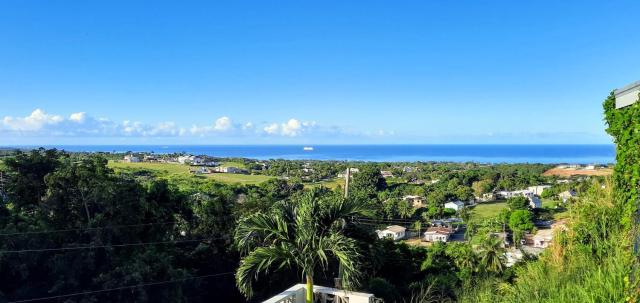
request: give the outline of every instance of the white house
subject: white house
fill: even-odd
[[[540,196],[544,191],[545,190],[551,187],[550,185],[539,185],[535,186],[531,186],[526,189],[535,195],[536,195]]]
[[[448,202],[444,204],[444,208],[447,209],[452,209],[456,211],[458,211],[464,208],[465,206],[464,202],[458,201],[451,201],[453,202]]]
[[[419,208],[424,207],[425,201],[424,197],[415,195],[407,195],[402,198],[403,200],[408,201],[411,203],[414,208]]]
[[[190,163],[195,159],[195,157],[191,155],[186,155],[184,156],[180,156],[177,158],[177,162],[181,164]]]
[[[135,163],[140,162],[140,159],[137,157],[133,155],[125,155],[123,161],[127,163]]]
[[[447,242],[450,236],[453,232],[454,231],[450,228],[444,227],[429,227],[426,232],[423,233],[424,239],[424,241],[431,242]]]
[[[540,248],[547,248],[553,239],[553,229],[540,229],[533,237],[533,247]]]
[[[378,236],[380,239],[387,238],[393,239],[395,241],[401,239],[405,237],[406,228],[398,225],[390,225],[392,226],[387,226],[387,228],[383,230],[377,230],[376,232]]]
[[[382,171],[380,172],[382,177],[385,178],[390,178],[394,177],[393,173],[390,171]]]
[[[242,173],[246,172],[242,169],[235,167],[216,167],[212,169],[214,172],[223,173],[229,173],[236,174]]]
[[[576,192],[572,190],[568,190],[563,192],[558,195],[563,201],[565,203],[570,199],[574,197],[576,197]]]

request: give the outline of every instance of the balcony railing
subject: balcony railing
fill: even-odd
[[[382,299],[376,298],[371,294],[337,289],[333,288],[313,285],[314,297],[314,302],[319,303],[383,303]],[[263,302],[264,303],[304,303],[306,294],[306,284],[296,284],[283,292]]]

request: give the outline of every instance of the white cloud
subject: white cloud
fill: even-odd
[[[231,119],[228,117],[224,116],[219,118],[215,121],[214,128],[215,130],[220,131],[227,131],[232,129],[233,127],[233,125]]]
[[[302,126],[302,125],[299,120],[295,119],[290,119],[290,120],[283,124],[282,125],[282,134],[286,136],[294,136],[298,135],[301,130]]]
[[[256,124],[252,122],[236,123],[228,116],[221,116],[209,124],[194,124],[190,127],[182,126],[173,121],[168,121],[157,123],[148,123],[132,120],[114,121],[105,117],[96,118],[85,112],[78,111],[65,116],[50,114],[41,109],[36,109],[30,115],[23,117],[15,117],[7,116],[0,119],[0,135],[29,136],[82,137],[120,137],[124,138],[149,137],[187,137],[192,136],[207,137],[226,136],[243,137],[276,136],[286,137],[321,136],[334,136],[345,132],[337,126],[323,127],[318,126],[315,121],[304,121],[292,118],[284,122],[265,122]]]
[[[264,131],[268,134],[274,135],[272,134],[277,134],[279,129],[279,125],[277,123],[273,123],[269,125],[265,127],[264,126]]]
[[[312,129],[316,126],[316,121],[308,121],[302,122],[297,119],[292,118],[287,121],[280,124],[276,123],[272,123],[267,125],[263,129],[266,134],[273,135],[278,135],[290,137],[294,137],[299,136],[306,132],[310,131]]]
[[[53,115],[47,114],[44,110],[40,109],[35,109],[29,116],[22,118],[16,118],[9,116],[3,117],[3,126],[11,130],[18,131],[37,131],[48,125],[54,125],[61,122],[65,119],[58,115]]]
[[[74,113],[70,115],[69,120],[75,122],[80,123],[84,123],[86,119],[86,115],[87,116],[85,112],[77,112],[79,113]]]

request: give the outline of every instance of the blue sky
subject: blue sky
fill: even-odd
[[[611,143],[604,131],[601,103],[612,89],[640,79],[640,37],[637,33],[640,1],[531,1],[520,3],[509,1],[214,1],[14,1],[0,1],[0,145],[33,144],[314,144],[387,143]]]

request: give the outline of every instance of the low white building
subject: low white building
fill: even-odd
[[[180,156],[177,158],[177,162],[181,164],[190,163],[195,159],[195,157],[191,155],[183,155],[185,156]]]
[[[542,229],[537,231],[537,232],[533,237],[533,247],[540,248],[544,248],[548,247],[553,239],[553,229]]]
[[[423,237],[424,241],[431,242],[447,242],[450,236],[453,232],[454,231],[450,228],[444,227],[429,227],[426,232],[423,233]]]
[[[377,230],[376,232],[379,238],[382,239],[387,238],[391,239],[395,241],[405,238],[406,228],[398,225],[390,225],[392,226],[387,226],[387,228],[383,230]]]
[[[451,201],[453,202],[448,202],[444,204],[444,208],[447,209],[452,209],[456,211],[456,212],[464,208],[465,207],[465,203],[461,201]]]
[[[141,162],[139,157],[132,155],[125,155],[123,161],[127,163],[136,163]]]
[[[214,170],[212,171],[220,173],[225,173],[240,174],[245,172],[245,170],[235,167],[216,167],[212,169]]]
[[[538,185],[536,186],[530,186],[526,189],[529,191],[535,195],[536,195],[540,196],[544,191],[545,190],[551,187],[550,185]]]
[[[385,178],[390,178],[394,177],[393,173],[390,171],[382,171],[380,172],[382,177]]]

